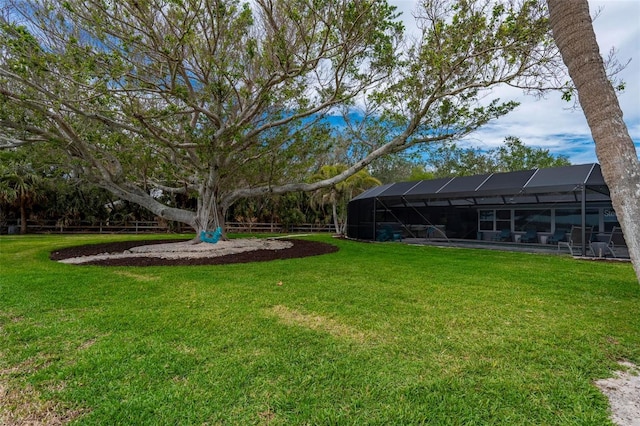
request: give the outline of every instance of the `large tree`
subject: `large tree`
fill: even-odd
[[[629,135],[615,91],[607,76],[592,24],[587,0],[548,0],[550,23],[555,39],[576,89],[579,102],[589,125],[596,147],[596,153],[601,166],[604,178],[611,192],[611,198],[625,237],[638,280],[640,280],[640,164],[634,144]]]
[[[239,199],[295,191],[313,191],[342,182],[380,157],[434,141],[457,140],[516,107],[516,102],[487,99],[488,90],[499,83],[525,87],[538,86],[548,74],[555,47],[548,40],[547,15],[539,0],[519,2],[424,0],[416,13],[421,35],[403,43],[394,10],[383,0],[257,0],[245,3],[235,0],[139,0],[123,1],[81,0],[10,0],[0,26],[0,143],[7,147],[46,142],[52,149],[66,153],[69,165],[118,197],[142,205],[160,217],[188,224],[198,231],[223,223],[226,210]],[[308,178],[323,165],[334,164],[328,154],[337,149],[350,155],[348,167],[337,175],[311,183]],[[160,202],[160,193],[181,193],[197,198],[196,212]],[[325,117],[343,112],[345,123],[338,138],[328,127],[333,122]]]

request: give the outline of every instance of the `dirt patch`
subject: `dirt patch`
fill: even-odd
[[[51,260],[88,265],[113,266],[174,266],[197,265],[215,265],[257,262],[313,256],[331,253],[338,251],[338,247],[326,243],[296,239],[243,239],[213,244],[204,243],[192,244],[188,241],[165,240],[149,241],[128,241],[70,247],[54,251],[50,256]],[[69,260],[85,258],[83,262],[77,262]],[[234,245],[235,249],[227,250],[230,245]],[[238,246],[244,247],[239,250]],[[248,245],[249,249],[245,250]]]
[[[66,410],[62,407],[50,401],[43,401],[40,397],[39,393],[29,386],[21,390],[10,389],[0,381],[0,424],[8,426],[47,426],[64,425],[76,419],[84,413],[82,410]]]
[[[17,385],[17,382],[12,382],[11,377],[34,373],[50,364],[46,356],[40,356],[35,358],[30,358],[17,365],[0,370],[0,425],[9,426],[24,426],[65,425],[82,415],[86,411],[68,409],[61,404],[53,401],[44,400],[39,392],[29,384]]]
[[[595,381],[596,386],[608,397],[612,413],[612,421],[619,426],[640,426],[640,367],[628,362],[620,362],[624,370],[616,372],[616,377]]]
[[[328,333],[336,337],[349,339],[359,343],[363,343],[371,339],[371,337],[356,329],[329,318],[318,315],[305,314],[284,306],[279,305],[272,308],[271,312],[277,316],[284,324],[302,326],[316,331],[320,331]]]

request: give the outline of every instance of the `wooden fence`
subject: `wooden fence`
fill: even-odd
[[[129,221],[122,223],[104,222],[94,223],[84,222],[69,224],[53,221],[27,221],[27,233],[31,234],[54,233],[64,234],[83,233],[118,233],[129,234],[152,233],[194,233],[193,229],[183,224],[152,221]],[[333,226],[329,224],[308,224],[286,225],[275,223],[257,223],[227,222],[225,226],[228,233],[319,233],[334,232]],[[20,234],[20,226],[13,224],[1,224],[0,229],[0,234]]]

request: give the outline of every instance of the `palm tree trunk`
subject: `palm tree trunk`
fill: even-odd
[[[610,190],[611,199],[628,246],[631,259],[637,276],[640,282],[640,164],[634,144],[629,135],[615,92],[606,74],[593,28],[587,0],[547,0],[553,36],[578,93],[578,98],[590,128],[596,147],[596,153],[606,182]]]

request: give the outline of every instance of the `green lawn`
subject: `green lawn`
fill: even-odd
[[[611,376],[621,358],[640,364],[640,288],[630,264],[581,261],[562,256],[409,246],[396,243],[374,244],[335,240],[327,236],[311,237],[341,246],[338,253],[315,257],[263,263],[216,266],[128,268],[65,265],[47,260],[49,251],[65,246],[150,236],[48,236],[0,237],[0,397],[0,419],[58,414],[80,424],[103,424],[346,425],[378,424],[499,425],[608,424],[607,400],[593,384],[593,380]]]

